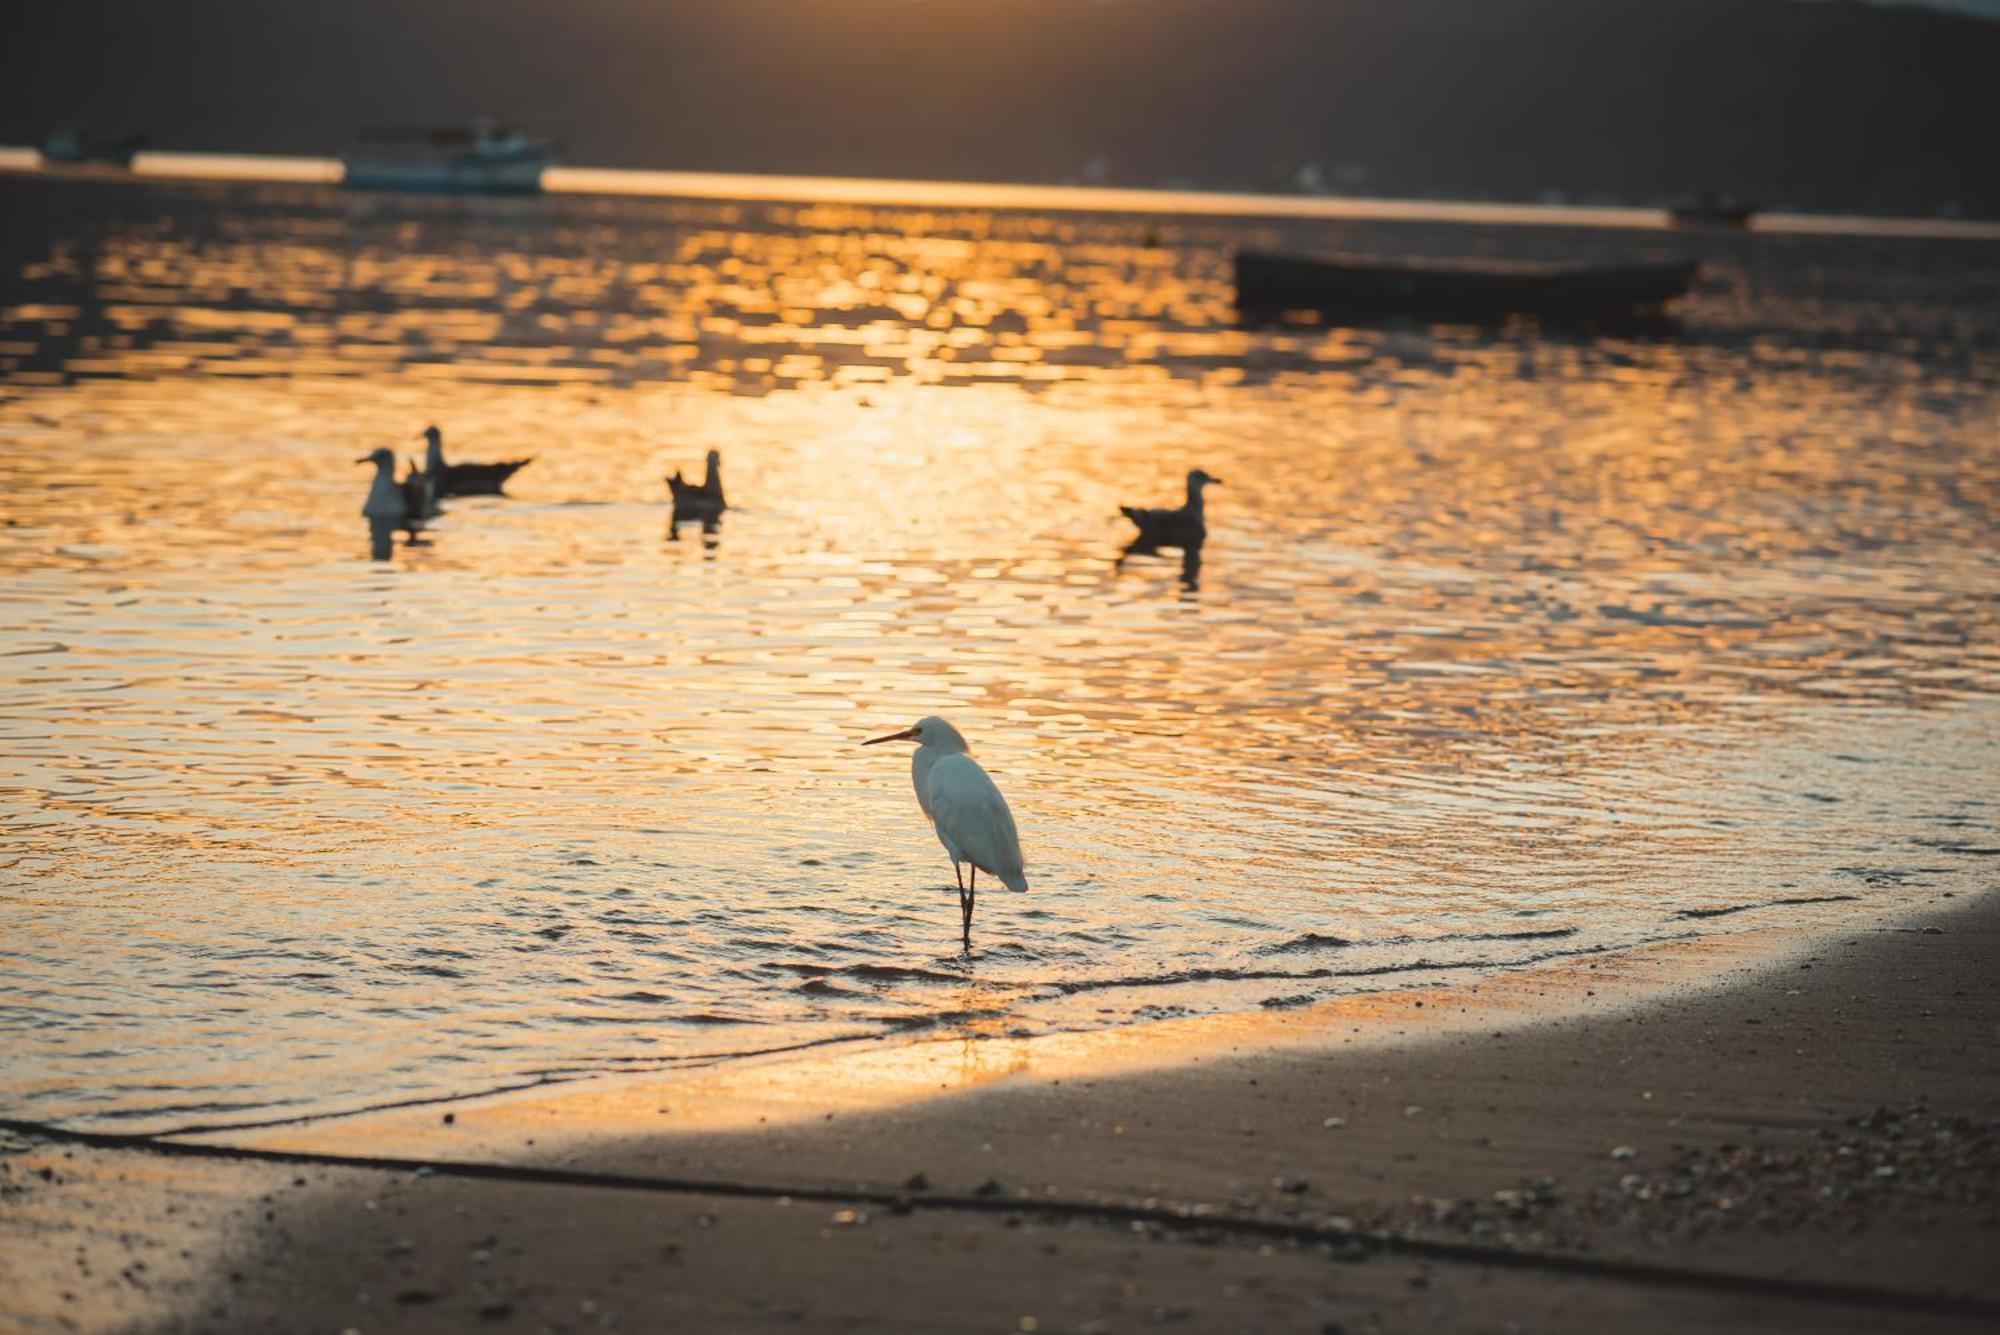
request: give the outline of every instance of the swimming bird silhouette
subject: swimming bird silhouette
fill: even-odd
[[[1221,480],[1198,468],[1187,473],[1187,502],[1177,509],[1120,507],[1121,512],[1135,524],[1140,531],[1134,545],[1143,550],[1164,546],[1181,548],[1198,547],[1205,539],[1203,491],[1208,484],[1220,484]]]
[[[706,455],[704,479],[699,485],[686,481],[678,470],[666,479],[677,518],[695,519],[717,514],[727,508],[720,473],[720,451],[710,450]]]
[[[399,530],[407,533],[410,544],[415,544],[427,520],[436,513],[434,495],[429,479],[413,468],[402,481],[395,477],[396,457],[392,450],[383,446],[354,462],[375,464],[376,470],[361,512],[370,524],[372,558],[379,560],[387,559],[392,551],[394,534]]]
[[[863,745],[913,739],[919,743],[912,757],[911,776],[919,804],[952,861],[959,885],[963,947],[970,951],[970,930],[976,899],[977,871],[986,870],[1013,891],[1028,890],[1017,828],[1007,803],[988,773],[970,754],[965,739],[951,723],[932,715],[904,731],[868,740]],[[971,864],[970,885],[961,872],[961,863]]]
[[[532,458],[499,463],[477,463],[449,464],[444,460],[441,429],[432,424],[421,434],[427,443],[424,472],[433,479],[437,496],[502,495],[505,484],[512,475],[532,462]]]

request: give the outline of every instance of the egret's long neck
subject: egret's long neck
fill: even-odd
[[[1203,514],[1203,498],[1204,484],[1196,479],[1189,479],[1187,486],[1187,498],[1186,509],[1192,514],[1198,517]]]
[[[425,469],[426,473],[437,473],[442,471],[444,467],[441,436],[433,435],[427,438]]]
[[[703,486],[704,491],[713,493],[720,490],[720,476],[719,459],[712,454],[707,460]]]
[[[967,753],[970,749],[963,736],[954,728],[937,720],[935,724],[927,723],[925,729],[928,736],[918,749],[931,752],[934,757]]]

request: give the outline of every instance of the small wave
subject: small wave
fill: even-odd
[[[1768,908],[1784,906],[1856,901],[1860,896],[1841,894],[1837,895],[1791,897],[1756,903],[1712,908],[1694,908],[1679,910],[1673,917],[1680,919],[1708,919]]]
[[[969,981],[965,975],[931,970],[913,966],[874,964],[856,964],[832,971],[851,978],[884,982],[911,981],[961,984]]]
[[[1066,996],[1099,990],[1164,987],[1196,983],[1275,981],[1312,982],[1321,980],[1367,978],[1406,973],[1506,969],[1529,966],[1553,959],[1602,953],[1606,946],[1581,945],[1570,948],[1541,951],[1519,959],[1432,959],[1426,956],[1409,961],[1341,969],[1326,967],[1293,971],[1225,968],[1193,969],[1151,977],[1135,976],[1055,982],[1048,985],[1048,995]],[[1528,937],[1560,937],[1575,934],[1574,927],[1541,933],[1484,935],[1473,934],[1429,939],[1407,938],[1408,943],[1426,945],[1449,940],[1510,940]]]
[[[669,1017],[674,1023],[698,1026],[754,1025],[760,1022],[747,1017],[726,1015],[709,1012],[696,1013]]]
[[[893,1032],[908,1033],[933,1028],[967,1024],[1006,1018],[1009,1012],[1001,1008],[975,1008],[942,1011],[917,1015],[893,1017],[883,1022]]]
[[[1430,945],[1466,942],[1494,942],[1558,939],[1576,935],[1577,929],[1572,926],[1507,932],[1469,933],[1449,933],[1433,937],[1423,937],[1404,935],[1386,939],[1376,944],[1395,946],[1416,945]]]
[[[1391,946],[1428,946],[1446,943],[1525,941],[1560,939],[1577,935],[1576,927],[1553,927],[1504,932],[1450,933],[1434,937],[1402,935],[1371,942],[1309,932],[1293,938],[1261,947],[1255,953],[1261,956],[1303,954],[1368,945]]]
[[[1304,953],[1345,948],[1355,944],[1350,939],[1310,932],[1286,940],[1258,948],[1256,953],[1263,956]]]
[[[1858,879],[1871,886],[1892,885],[1901,886],[1922,875],[1935,874],[1934,869],[1924,868],[1894,868],[1859,866],[1842,866],[1834,869],[1837,873],[1854,879]]]
[[[1110,978],[1057,981],[1048,986],[1053,995],[1073,995],[1093,991],[1126,988],[1167,987],[1194,983],[1275,980],[1311,980],[1335,976],[1336,970],[1326,969],[1301,971],[1265,970],[1226,968],[1186,969],[1155,976],[1125,976]]]
[[[1514,941],[1559,939],[1577,935],[1578,929],[1574,927],[1545,928],[1509,932],[1456,934],[1432,939],[1440,941]]]

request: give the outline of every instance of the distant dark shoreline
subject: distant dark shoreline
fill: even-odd
[[[552,168],[546,189],[549,194],[740,201],[1185,216],[1579,227],[1678,232],[1662,207],[1257,193],[1224,190],[1137,188],[997,181],[936,180],[672,171],[586,166]],[[113,184],[339,184],[338,159],[245,154],[158,153],[145,155],[137,170],[42,168],[30,149],[0,146],[0,176]],[[1775,212],[1757,216],[1755,231],[1770,234],[1870,236],[2000,243],[2000,220]]]
[[[2000,22],[1928,9],[1794,0],[1396,0],[955,0],[950,5],[891,0],[604,3],[600,0],[358,0],[340,7],[195,0],[159,7],[78,0],[24,12],[0,68],[0,142],[36,143],[62,122],[201,151],[331,155],[351,143],[362,125],[455,125],[490,116],[561,136],[571,159],[670,169],[892,178],[1041,181],[1271,193],[1304,188],[1392,198],[1662,200],[1716,190],[1783,211],[2000,218]]]

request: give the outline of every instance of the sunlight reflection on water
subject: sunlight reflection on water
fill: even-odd
[[[0,181],[11,288],[0,338],[6,877],[0,1100],[14,1113],[159,1125],[243,1119],[856,1035],[1033,1030],[1298,999],[1740,924],[1820,920],[1914,887],[1978,887],[2000,745],[1994,703],[2000,247],[1847,238],[1681,237],[1356,220],[1338,225],[711,201],[381,199],[304,186],[102,185]],[[1595,338],[1518,328],[1243,328],[1231,308],[1226,254],[1236,244],[1528,255],[1694,254],[1711,268],[1678,333]],[[933,710],[953,715],[1014,800],[1035,891],[982,899],[975,957],[958,958],[948,866],[916,816],[903,761],[853,744]],[[383,443],[411,456],[431,420],[459,458],[537,457],[502,500],[456,500],[426,545],[368,564],[355,456]],[[1117,565],[1121,502],[1168,503],[1194,463],[1221,474],[1199,588],[1184,589],[1172,556]],[[734,506],[712,540],[668,541],[663,474],[722,450]]]

